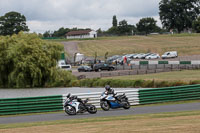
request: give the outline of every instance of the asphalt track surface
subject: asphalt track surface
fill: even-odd
[[[128,110],[122,109],[112,109],[109,111],[97,110],[99,111],[95,114],[91,114],[87,113],[75,115],[76,116],[71,116],[67,115],[64,111],[62,112],[55,113],[39,114],[24,115],[8,116],[4,117],[0,117],[0,124],[16,123],[39,122],[44,121],[63,120],[75,119],[88,118],[102,117],[113,116],[134,115],[141,114],[150,114],[157,113],[172,112],[185,111],[189,111],[200,110],[200,103],[186,103],[184,104],[176,104],[164,105],[148,106],[144,106],[132,107]]]

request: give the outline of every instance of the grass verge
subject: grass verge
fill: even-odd
[[[174,101],[170,102],[156,103],[149,104],[139,105],[134,105],[130,107],[134,108],[148,106],[153,106],[168,105],[179,104],[194,103],[200,102],[200,100],[189,100],[185,101],[178,101],[172,102]],[[22,114],[10,115],[6,115],[0,116],[0,118],[7,117],[23,116],[36,115],[49,114],[64,113],[66,112],[62,111],[57,111],[55,112],[47,112],[33,113]],[[100,108],[96,109],[99,110],[103,110]]]
[[[112,117],[90,118],[82,119],[68,120],[50,121],[44,122],[26,123],[10,124],[6,124],[0,125],[0,132],[8,133],[9,132],[21,133],[25,132],[30,131],[30,133],[39,131],[42,132],[50,132],[54,133],[61,132],[89,132],[87,133],[94,132],[102,132],[102,130],[110,131],[125,132],[162,132],[192,132],[199,131],[200,127],[200,111],[187,111],[183,112],[176,112],[166,113],[152,114],[138,115],[118,116]]]
[[[200,70],[184,70],[180,71],[166,72],[161,73],[157,73],[141,75],[135,75],[123,76],[107,77],[102,79],[112,79],[129,80],[140,80],[140,79],[144,80],[148,80],[163,81],[181,81],[189,83],[189,82],[197,80],[200,80]]]

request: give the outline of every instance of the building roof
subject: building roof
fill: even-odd
[[[71,31],[66,34],[67,36],[74,35],[78,35],[87,34],[93,30],[79,30],[77,31]]]

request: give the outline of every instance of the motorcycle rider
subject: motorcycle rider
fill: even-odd
[[[75,99],[79,102],[84,106],[85,104],[84,104],[84,101],[81,98],[79,98],[77,96],[71,96],[71,94],[70,93],[68,95],[71,99]],[[71,96],[71,97],[70,96]]]
[[[105,88],[105,92],[103,92],[107,95],[113,95],[113,96],[117,101],[121,101],[120,100],[116,95],[116,94],[113,89],[111,89],[110,85],[106,85]]]
[[[105,93],[106,95],[113,94],[114,95],[115,94],[113,89],[110,88],[110,85],[106,85],[105,88]]]

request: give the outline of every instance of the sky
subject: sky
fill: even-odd
[[[23,14],[26,18],[27,22],[30,32],[43,33],[48,30],[53,31],[57,30],[62,27],[67,28],[71,28],[75,27],[80,28],[90,28],[94,30],[101,28],[102,30],[106,30],[112,26],[112,16],[116,14],[118,22],[125,19],[128,23],[132,25],[138,23],[141,18],[148,17],[152,17],[156,20],[158,25],[161,26],[159,18],[159,4],[160,0],[0,0],[0,16],[4,16],[6,12],[15,11]]]

